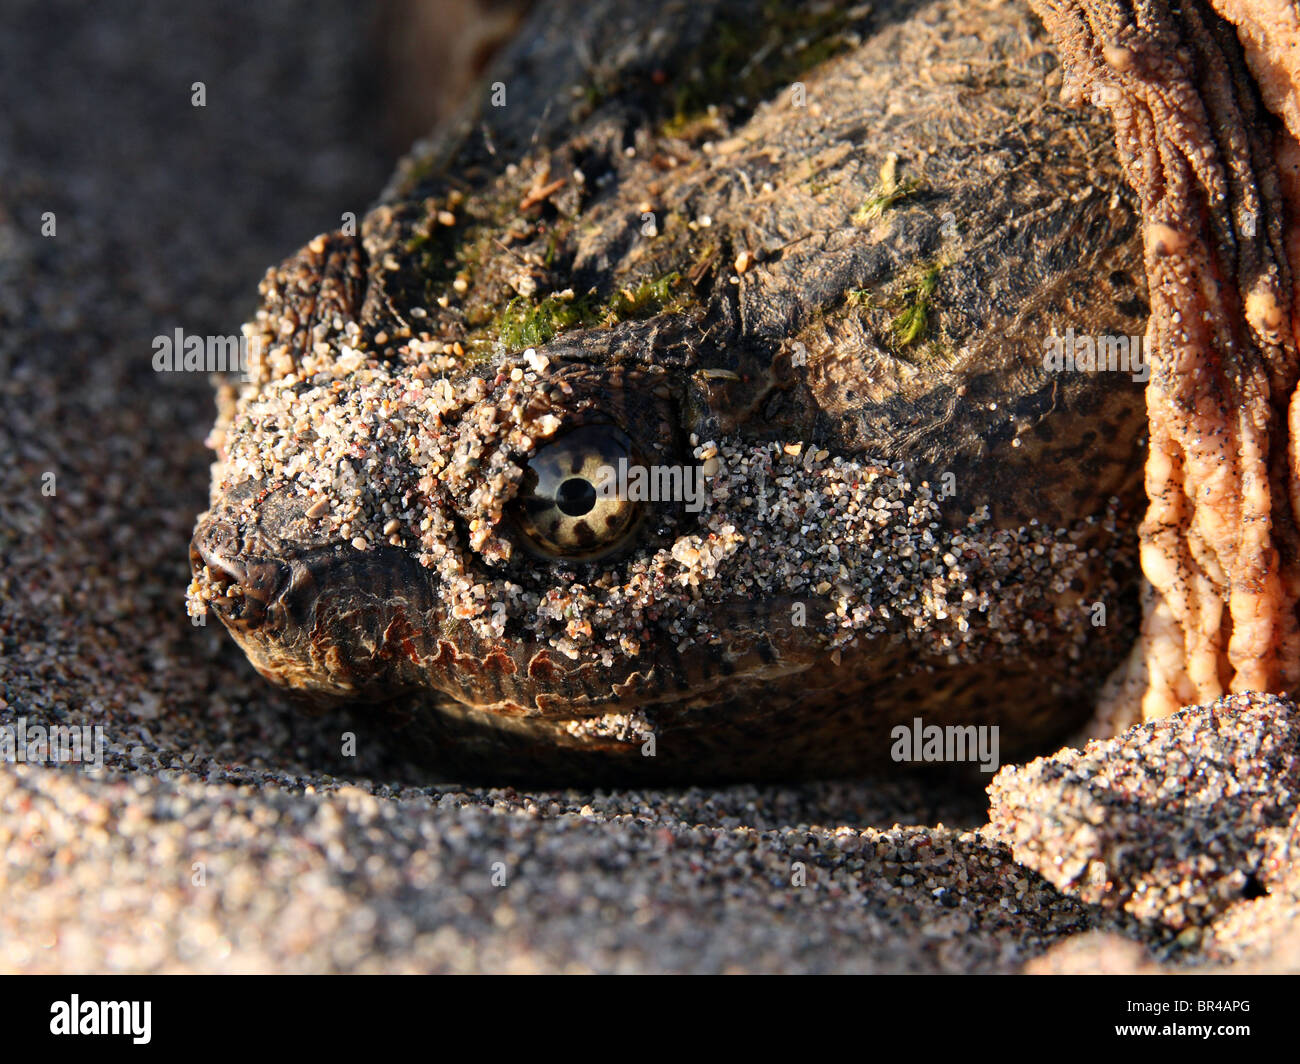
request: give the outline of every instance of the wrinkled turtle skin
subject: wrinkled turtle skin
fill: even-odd
[[[193,534],[191,611],[214,611],[265,678],[314,702],[354,705],[365,735],[388,737],[411,756],[485,780],[711,780],[844,774],[889,765],[897,723],[998,725],[1002,758],[1047,748],[1087,718],[1102,682],[1131,645],[1138,618],[1134,524],[1142,506],[1143,385],[1128,372],[1052,372],[1043,361],[1050,335],[1142,336],[1147,308],[1137,219],[1103,119],[1062,106],[1058,66],[1041,26],[1021,2],[889,3],[796,16],[760,3],[670,5],[545,3],[497,61],[465,121],[415,149],[361,224],[320,237],[267,276],[250,338],[262,344],[246,381],[223,395],[211,504]],[[711,489],[701,510],[678,498],[611,512],[617,536],[567,521],[576,556],[529,538],[529,515],[555,516],[534,478],[552,455],[578,468],[603,443],[643,464],[704,468]]]

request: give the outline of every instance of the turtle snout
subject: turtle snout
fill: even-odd
[[[202,522],[196,529],[190,545],[191,570],[204,589],[205,601],[227,627],[246,631],[260,626],[267,618],[269,607],[283,591],[288,581],[289,567],[282,562],[249,556],[242,551],[243,545],[237,531],[220,522]]]

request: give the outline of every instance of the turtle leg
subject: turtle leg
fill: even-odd
[[[1289,57],[1287,43],[1300,40],[1300,19],[1293,4],[1260,0],[1182,0],[1030,0],[1056,40],[1064,68],[1064,99],[1082,105],[1089,101],[1111,113],[1122,166],[1141,200],[1151,312],[1145,337],[1152,370],[1147,392],[1150,446],[1146,475],[1149,509],[1140,530],[1142,567],[1151,586],[1139,654],[1146,677],[1141,716],[1162,717],[1185,704],[1211,701],[1229,690],[1294,691],[1300,686],[1300,541],[1295,518],[1300,511],[1300,358],[1295,340],[1300,253],[1300,151],[1297,147],[1300,59]]]

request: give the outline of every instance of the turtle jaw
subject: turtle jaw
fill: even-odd
[[[384,546],[361,552],[344,543],[305,546],[274,539],[218,510],[201,518],[191,541],[190,560],[193,573],[212,593],[205,600],[260,674],[273,683],[317,702],[381,703],[419,691],[491,716],[577,720],[630,712],[649,705],[698,708],[720,698],[736,684],[806,669],[816,654],[797,630],[785,631],[738,602],[727,646],[712,645],[682,654],[666,643],[611,667],[592,657],[574,662],[539,641],[510,635],[487,639],[447,614],[434,576],[406,550]]]
[[[606,666],[595,655],[572,661],[536,638],[486,637],[450,617],[435,576],[409,552],[392,546],[359,551],[344,543],[307,546],[270,539],[227,514],[204,517],[194,535],[191,566],[220,591],[211,606],[259,673],[272,684],[318,704],[344,704],[433,763],[470,766],[485,779],[523,778],[533,767],[541,774],[552,759],[573,775],[549,776],[552,782],[604,771],[611,779],[652,774],[730,778],[784,773],[802,775],[885,761],[891,728],[919,716],[942,723],[1010,723],[1027,708],[1034,711],[1024,739],[1066,731],[1081,714],[1088,677],[1071,673],[1070,687],[1056,690],[1037,677],[1036,662],[1024,654],[1009,664],[1002,659],[952,668],[924,659],[902,630],[833,651],[812,627],[794,627],[788,602],[757,611],[748,599],[714,607],[727,638],[680,651],[671,640],[657,640],[638,657]],[[669,760],[649,762],[641,749],[644,735],[655,734]],[[831,606],[817,602],[808,614],[825,614]]]

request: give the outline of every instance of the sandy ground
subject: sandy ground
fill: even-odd
[[[1234,964],[1244,970],[1300,969],[1295,866],[1296,708],[1274,700],[1234,703],[998,777],[993,815],[981,786],[929,776],[786,787],[534,793],[473,789],[424,778],[364,740],[355,758],[339,754],[344,717],[305,718],[264,684],[218,628],[192,628],[183,609],[189,530],[206,497],[213,392],[202,375],[152,371],[152,338],[174,331],[229,335],[247,315],[261,271],[351,210],[360,214],[386,177],[364,19],[348,2],[174,5],[154,0],[138,4],[8,3],[0,50],[0,725],[103,725],[106,767],[0,764],[0,969],[8,971],[1018,971],[1140,970]],[[54,212],[55,235],[42,236],[44,212]],[[201,80],[207,106],[191,105]]]

